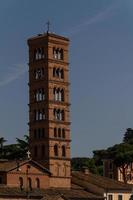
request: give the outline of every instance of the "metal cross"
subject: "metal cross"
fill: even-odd
[[[49,33],[50,28],[50,24],[51,26],[49,19],[47,23],[46,22],[47,28],[47,33]]]
[[[32,158],[30,156],[31,154],[29,150],[28,149],[27,154],[28,159]]]

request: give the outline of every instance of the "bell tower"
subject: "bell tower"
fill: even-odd
[[[68,75],[69,71],[68,54],[69,39],[52,33],[46,32],[48,33],[40,34],[35,37],[28,39],[29,53],[29,122],[30,144],[31,157],[38,162],[47,168],[51,172],[50,183],[50,187],[70,187],[71,178],[70,153],[70,127],[69,106],[70,108],[69,99],[69,82]]]

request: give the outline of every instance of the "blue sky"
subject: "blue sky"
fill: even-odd
[[[46,23],[48,19],[51,21],[51,31],[57,34],[64,35],[70,38],[70,65],[71,97],[71,112],[72,156],[90,156],[93,150],[105,148],[121,141],[126,128],[130,127],[133,128],[133,36],[133,27],[132,23],[133,15],[133,1],[131,0],[76,0],[71,1],[61,0],[51,1],[53,0],[2,0],[0,8],[0,23],[1,27],[0,36],[1,40],[0,45],[0,137],[5,137],[9,143],[14,142],[16,137],[21,137],[28,132],[28,128],[27,124],[28,120],[28,88],[27,84],[28,80],[28,50],[26,42],[29,37],[33,36],[46,31]]]

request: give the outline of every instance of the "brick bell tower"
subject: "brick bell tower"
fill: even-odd
[[[70,150],[70,135],[69,100],[69,88],[68,71],[69,73],[68,64],[68,53],[69,39],[52,33],[46,32],[48,33],[40,34],[35,37],[28,39],[29,53],[29,121],[30,143],[31,158],[35,160],[45,166],[51,172],[50,183],[49,183],[51,187],[70,187],[71,183],[71,179]]]

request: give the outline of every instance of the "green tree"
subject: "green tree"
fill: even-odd
[[[126,143],[128,143],[133,144],[133,129],[129,128],[128,128],[125,133],[123,138],[123,142]]]
[[[3,155],[3,151],[4,147],[3,145],[6,141],[3,136],[2,138],[1,136],[0,141],[0,157],[1,159]]]
[[[28,135],[24,135],[24,139],[22,139],[16,138],[17,143],[20,149],[26,151],[28,150],[29,144],[29,136]]]
[[[130,168],[131,165],[133,161],[133,145],[129,143],[120,143],[108,148],[109,149],[97,151],[94,151],[94,158],[98,158],[100,160],[107,159],[111,159],[118,168],[122,174],[124,182],[127,183],[128,179],[128,178],[131,173],[132,168]]]
[[[118,168],[122,174],[123,178],[123,180],[126,184],[127,183],[129,175],[131,174],[132,170],[131,165],[133,162],[133,145],[131,144],[126,143],[123,143],[119,144],[112,146],[114,147],[108,148],[108,152],[109,156],[113,161],[114,159],[114,163]]]
[[[72,169],[75,170],[81,170],[85,167],[87,167],[90,171],[91,172],[97,174],[97,170],[94,159],[92,158],[80,157],[76,157],[78,158],[72,158],[71,162],[72,166]]]
[[[22,139],[16,138],[16,142],[18,143],[14,144],[5,145],[4,148],[2,144],[2,152],[3,152],[0,157],[0,158],[12,160],[17,159],[26,159],[27,157],[27,153],[29,145],[29,137],[30,136],[24,135],[24,139]]]
[[[24,139],[22,139],[16,138],[18,148],[18,152],[17,156],[22,159],[28,158],[27,157],[27,152],[29,148],[29,136],[28,135],[24,135]]]

